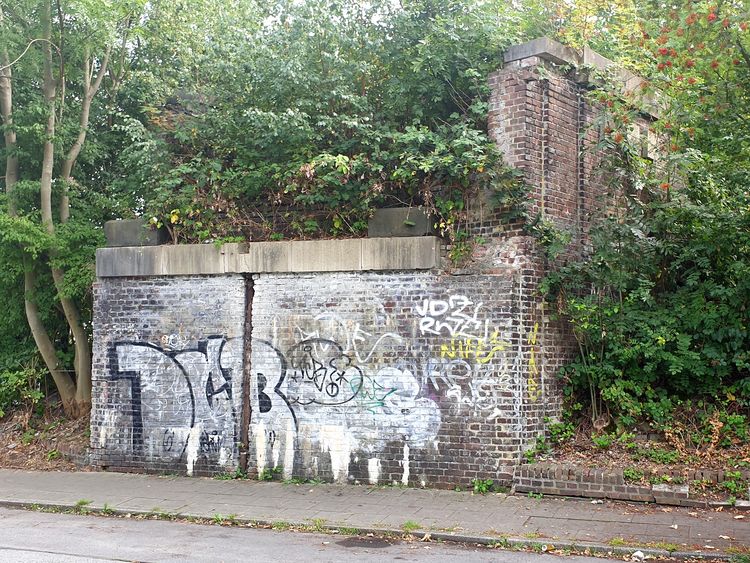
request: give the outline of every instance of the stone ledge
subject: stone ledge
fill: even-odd
[[[98,278],[113,277],[168,276],[185,275],[214,275],[244,273],[272,273],[405,270],[428,270],[440,267],[440,239],[432,236],[415,237],[345,239],[310,241],[239,243],[226,244],[220,247],[211,244],[197,245],[176,245],[144,247],[99,248],[96,254],[96,274]]]
[[[504,58],[505,65],[513,64],[520,67],[533,66],[545,61],[557,65],[569,65],[578,69],[594,69],[611,73],[611,77],[620,88],[620,93],[624,95],[634,92],[640,92],[645,79],[627,70],[617,63],[601,55],[586,45],[580,52],[547,37],[541,37],[525,43],[512,46],[505,51]],[[644,97],[644,106],[653,117],[659,117],[661,113],[661,105],[655,94]],[[584,84],[598,82],[592,78],[588,72],[578,73],[577,81]]]

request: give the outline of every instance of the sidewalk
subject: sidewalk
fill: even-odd
[[[734,553],[750,545],[750,514],[732,510],[714,511],[606,501],[595,505],[589,499],[533,498],[495,494],[484,496],[463,492],[346,485],[310,484],[300,485],[243,480],[225,481],[199,478],[167,477],[99,472],[33,472],[17,470],[0,470],[0,506],[20,506],[34,504],[42,506],[74,507],[80,500],[91,501],[85,507],[94,510],[108,507],[119,513],[139,513],[158,512],[208,518],[233,515],[238,521],[279,522],[374,531],[397,530],[418,526],[418,534],[430,532],[432,537],[486,543],[507,538],[523,543],[552,544],[558,547],[574,545],[609,550],[614,546],[626,545],[656,548],[701,553],[705,556]]]

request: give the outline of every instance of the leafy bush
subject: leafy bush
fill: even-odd
[[[29,410],[34,408],[41,400],[44,396],[39,387],[39,383],[43,377],[43,374],[31,367],[15,370],[10,370],[6,369],[0,372],[0,418],[13,408],[20,406]]]

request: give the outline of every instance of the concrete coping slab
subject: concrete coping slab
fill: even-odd
[[[440,267],[440,238],[432,236],[416,237],[374,238],[304,241],[270,242],[192,245],[174,245],[147,247],[115,247],[98,249],[96,255],[96,273],[98,278],[193,275],[214,275],[244,273],[282,273],[352,271],[428,270]]]
[[[537,65],[539,60],[550,62],[557,65],[571,65],[577,68],[587,68],[611,72],[623,95],[634,92],[640,92],[645,79],[625,69],[620,65],[586,46],[579,52],[548,37],[541,37],[522,44],[509,47],[504,54],[504,64],[534,60]],[[658,97],[650,95],[644,98],[644,106],[649,114],[655,117],[660,117],[660,105]],[[579,75],[578,81],[584,83],[592,83],[597,82],[587,73]]]

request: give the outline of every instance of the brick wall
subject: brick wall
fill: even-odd
[[[188,474],[202,474],[231,470],[237,466],[238,416],[240,411],[243,340],[245,316],[245,278],[237,275],[134,278],[100,278],[94,287],[93,400],[91,422],[92,460],[97,465],[113,468],[184,472]]]
[[[137,249],[121,249],[132,270],[158,263],[178,276],[118,277],[117,268],[97,268],[102,276],[95,286],[92,439],[95,464],[112,468],[195,473],[230,471],[245,464],[255,475],[277,467],[283,475],[331,480],[440,486],[466,485],[474,477],[509,481],[523,454],[545,430],[545,419],[560,416],[562,395],[557,372],[577,350],[569,329],[539,295],[540,283],[550,268],[544,253],[520,221],[504,222],[502,210],[492,210],[479,198],[472,204],[469,230],[487,241],[476,248],[471,265],[459,272],[409,270],[373,272],[368,260],[349,266],[353,251],[340,240],[338,269],[350,272],[266,273],[272,255],[279,247],[269,247],[253,260],[235,259],[223,250],[213,252],[212,268],[252,265],[231,275],[191,276],[184,273],[207,266],[190,252],[159,261],[156,249],[147,261]],[[540,55],[512,61],[490,77],[490,132],[510,165],[523,171],[531,194],[530,210],[572,235],[571,255],[585,252],[592,215],[610,205],[609,189],[598,172],[602,154],[587,150],[598,143],[597,107],[587,101],[585,84],[551,66]],[[326,258],[320,242],[314,256],[294,248],[286,249],[300,270],[315,270]]]
[[[252,430],[250,467],[254,472],[283,467],[283,475],[334,480],[440,486],[467,484],[474,477],[507,479],[520,458],[527,427],[525,408],[529,400],[542,401],[544,387],[529,378],[529,361],[533,362],[523,311],[519,272],[510,270],[502,275],[452,276],[427,273],[341,273],[306,275],[258,275],[254,281],[252,345]]]

